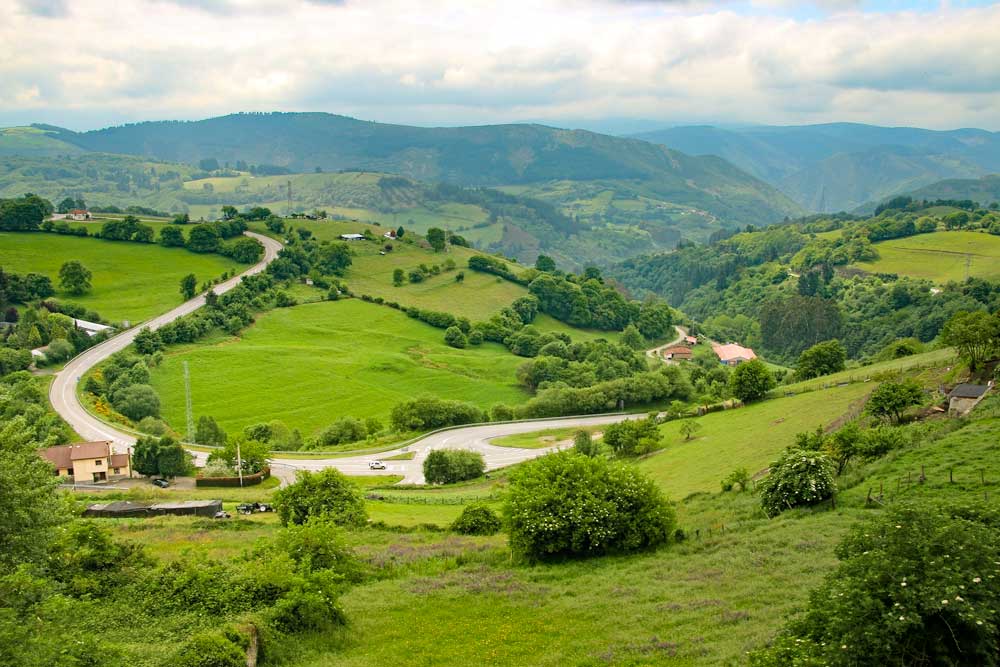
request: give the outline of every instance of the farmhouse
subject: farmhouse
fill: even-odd
[[[365,239],[364,238],[363,234],[351,233],[348,234],[342,234],[338,237],[342,240],[347,241],[353,241]]]
[[[46,448],[40,454],[54,465],[56,476],[72,478],[75,484],[102,482],[131,476],[129,454],[113,454],[110,441],[93,441]]]
[[[688,360],[692,359],[693,354],[690,347],[682,346],[677,346],[669,347],[662,350],[662,355],[665,360]]]
[[[396,230],[389,230],[383,234],[384,237],[388,239],[396,239],[397,237]]]
[[[986,385],[980,385],[963,383],[958,385],[948,394],[949,402],[948,412],[950,416],[961,416],[966,414],[974,408],[984,397],[993,385],[992,381]]]
[[[722,345],[722,344],[713,343],[713,350],[719,358],[721,363],[728,366],[736,366],[740,364],[758,358],[752,349],[744,347],[734,343]]]
[[[697,337],[689,335],[684,336],[684,343],[688,345],[697,345],[698,341]]]
[[[92,219],[92,215],[88,210],[82,209],[71,209],[66,215],[66,217],[72,220],[81,221],[88,221]]]

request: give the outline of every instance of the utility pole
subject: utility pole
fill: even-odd
[[[292,212],[292,181],[289,179],[287,182],[287,205],[286,216],[290,216]]]
[[[970,268],[971,264],[972,256],[971,254],[966,254],[965,271],[965,280],[967,281],[970,276]]]
[[[188,360],[183,361],[185,389],[187,430],[188,442],[194,442],[194,426],[190,380]]]
[[[240,487],[243,488],[242,462],[241,457],[241,450],[239,441],[237,441],[237,467],[240,483]]]

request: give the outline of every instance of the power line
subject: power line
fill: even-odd
[[[191,390],[190,385],[190,378],[188,360],[183,361],[186,402],[187,434],[187,442],[193,442],[195,437]]]

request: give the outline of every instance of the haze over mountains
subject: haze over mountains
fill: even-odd
[[[717,155],[776,187],[805,208],[819,212],[853,210],[866,204],[950,178],[973,178],[1000,171],[1000,133],[976,129],[940,131],[903,127],[886,127],[849,123],[800,126],[766,126],[726,129],[710,126],[685,126],[637,134],[638,138],[658,143],[694,155]]]

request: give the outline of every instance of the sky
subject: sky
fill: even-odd
[[[530,0],[127,0],[0,0],[0,127],[42,122],[80,130],[143,120],[196,119],[240,111],[324,111],[385,122],[425,125],[450,125],[534,121],[577,127],[611,125],[641,129],[682,124],[801,124],[842,121],[948,129],[968,126],[1000,131],[1000,4],[980,2],[927,2],[832,0],[798,3],[781,0]]]

